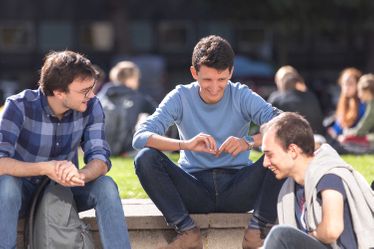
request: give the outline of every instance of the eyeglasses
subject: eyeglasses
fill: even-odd
[[[89,96],[90,92],[94,90],[96,84],[96,80],[95,80],[91,87],[84,89],[80,91],[77,91],[73,90],[73,91],[81,94],[84,95],[85,98],[89,98]]]

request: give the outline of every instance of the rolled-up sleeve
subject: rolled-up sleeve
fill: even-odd
[[[100,102],[95,98],[92,106],[92,110],[89,117],[88,122],[84,130],[83,137],[82,136],[81,146],[84,152],[84,159],[85,165],[92,160],[97,159],[104,161],[108,167],[108,171],[110,170],[111,166],[109,145],[105,139],[104,124],[104,114]]]

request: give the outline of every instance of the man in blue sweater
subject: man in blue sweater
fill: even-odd
[[[141,150],[135,159],[136,172],[143,187],[151,199],[163,214],[168,224],[174,227],[179,234],[177,239],[164,248],[203,248],[199,229],[188,213],[233,212],[246,212],[254,209],[254,215],[243,238],[243,248],[256,248],[262,245],[263,240],[269,229],[276,220],[276,201],[282,182],[275,179],[274,174],[262,167],[263,158],[254,163],[249,160],[250,149],[261,145],[261,135],[248,136],[249,127],[252,122],[258,125],[268,122],[280,112],[243,84],[230,82],[233,71],[234,53],[229,43],[219,36],[208,36],[200,40],[194,48],[192,59],[191,74],[196,81],[186,85],[179,85],[166,96],[153,115],[148,118],[135,133],[133,141],[133,148]],[[173,123],[178,127],[180,140],[164,137],[166,131]],[[160,151],[174,151],[180,149],[179,167]]]

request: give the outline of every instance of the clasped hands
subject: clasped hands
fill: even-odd
[[[57,161],[56,160],[47,162],[48,164],[48,171],[47,176],[51,179],[60,184],[64,186],[70,187],[79,186],[84,186],[85,184],[85,175],[79,171],[77,167],[70,161],[62,160],[64,161]]]
[[[214,138],[210,135],[204,133],[200,133],[194,137],[190,139],[185,141],[181,141],[180,147],[184,150],[189,150],[199,152],[204,152],[215,155],[216,157],[220,156],[223,152],[231,154],[231,156],[236,157],[240,153],[244,151],[248,150],[248,145],[243,138],[240,138],[232,136],[228,137],[222,144],[218,149],[217,144]]]

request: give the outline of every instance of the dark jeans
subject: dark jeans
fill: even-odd
[[[145,148],[140,151],[135,159],[135,169],[141,183],[148,195],[163,214],[168,224],[172,226],[178,231],[185,231],[195,226],[194,221],[190,218],[189,213],[234,212],[247,212],[254,209],[254,215],[261,220],[268,223],[275,223],[277,218],[276,209],[277,197],[283,181],[277,181],[272,172],[263,167],[263,156],[251,166],[240,169],[211,169],[192,173],[188,173],[178,166],[173,163],[166,155],[159,151],[151,148]]]
[[[263,249],[297,249],[301,248],[306,249],[327,249],[332,248],[328,245],[324,244],[313,237],[293,227],[286,225],[278,225],[273,227],[266,239],[264,245]]]

